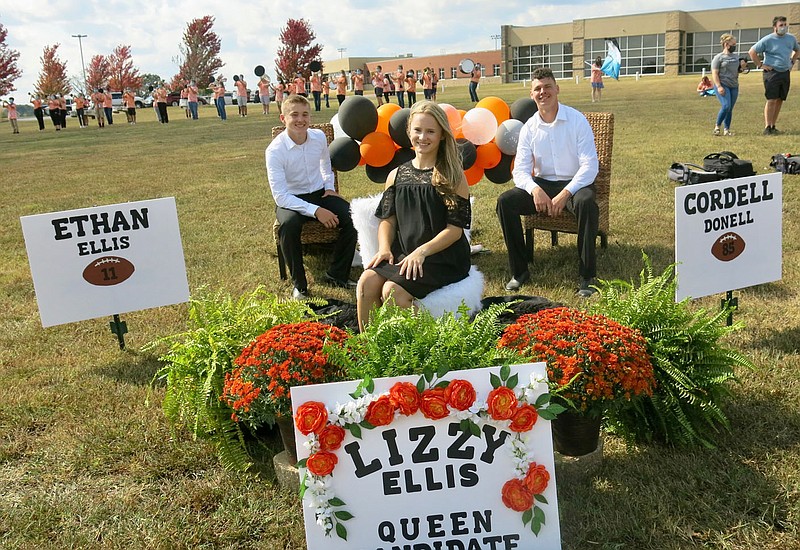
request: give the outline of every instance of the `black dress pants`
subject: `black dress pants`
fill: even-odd
[[[515,187],[498,196],[496,210],[509,256],[509,265],[512,276],[517,277],[528,271],[528,256],[525,244],[520,216],[525,215],[547,215],[537,214],[532,195],[523,189]],[[596,193],[594,185],[590,185],[577,191],[568,201],[565,208],[576,216],[578,227],[577,242],[579,257],[579,276],[583,279],[590,279],[596,277],[596,240],[599,223],[599,210],[596,200]],[[535,178],[536,182],[552,200],[569,182],[546,181],[540,178]]]
[[[326,209],[334,213],[339,219],[339,236],[334,246],[333,257],[328,272],[330,276],[338,280],[347,281],[349,277],[357,241],[357,232],[352,222],[349,203],[340,197],[334,196],[323,197],[324,189],[307,194],[297,196],[303,200]],[[301,239],[301,231],[304,223],[314,219],[292,210],[278,207],[276,211],[276,217],[280,225],[278,234],[281,248],[295,288],[305,292],[308,286],[303,262]]]

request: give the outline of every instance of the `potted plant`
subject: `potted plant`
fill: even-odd
[[[502,348],[511,349],[534,361],[546,361],[551,391],[560,398],[569,409],[553,422],[554,443],[556,450],[564,454],[577,456],[591,452],[597,448],[601,420],[605,411],[621,403],[652,394],[655,384],[653,369],[646,342],[639,332],[602,315],[591,315],[577,309],[559,307],[520,317],[517,322],[507,327],[498,344]]]
[[[277,422],[280,429],[283,442],[292,462],[296,462],[291,402],[291,387],[295,386],[340,381],[344,379],[344,372],[341,366],[332,362],[324,348],[343,345],[349,335],[339,328],[315,321],[304,321],[273,326],[246,346],[234,361],[234,368],[225,374],[223,392],[220,399],[233,410],[231,417],[235,422],[244,422],[251,431],[257,431],[260,427]]]

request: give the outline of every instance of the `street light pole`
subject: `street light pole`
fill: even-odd
[[[76,34],[78,35],[70,35],[73,37],[78,38],[81,58],[83,76],[84,92],[85,94],[87,91],[87,82],[85,70],[85,66],[83,53],[82,48],[82,38],[88,36],[86,35]]]
[[[500,40],[501,36],[502,35],[496,34],[490,36],[490,38],[494,40],[495,42],[495,49],[498,49],[498,40]]]
[[[347,48],[337,48],[337,50],[340,54],[340,60],[343,56],[343,53],[347,51]]]

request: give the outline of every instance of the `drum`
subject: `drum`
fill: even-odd
[[[234,82],[238,82],[239,81],[239,77],[238,75],[234,75],[233,78]]]
[[[472,60],[467,58],[460,61],[459,65],[459,69],[462,73],[466,74],[470,74],[473,70],[475,68],[475,64]]]
[[[265,73],[265,68],[261,65],[259,65],[255,67],[254,72],[256,76],[260,77],[264,75]]]
[[[322,64],[320,61],[316,60],[317,61],[312,61],[309,65],[309,67],[310,71],[314,72],[318,72],[322,70]]]

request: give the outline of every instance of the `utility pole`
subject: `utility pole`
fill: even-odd
[[[78,35],[70,35],[75,38],[78,38],[81,58],[83,76],[83,80],[84,88],[83,92],[86,93],[88,92],[87,80],[86,78],[84,58],[82,48],[82,38],[87,37],[87,35],[76,34]]]
[[[498,49],[498,41],[500,40],[501,36],[502,35],[496,34],[490,36],[490,38],[494,40],[495,42],[495,49]]]
[[[337,50],[340,54],[340,60],[343,56],[343,53],[347,51],[347,48],[337,48]]]

